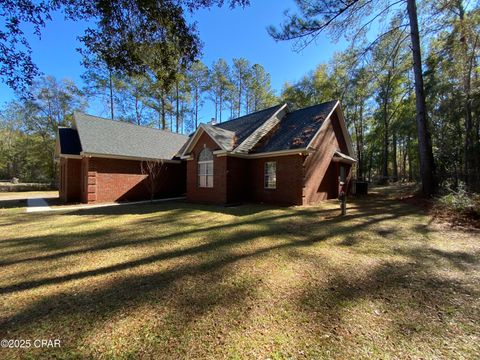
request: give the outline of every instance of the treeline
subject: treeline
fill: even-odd
[[[161,128],[181,133],[190,133],[202,122],[214,119],[219,122],[273,105],[278,101],[271,87],[269,74],[261,64],[251,64],[247,59],[233,59],[231,65],[223,59],[216,60],[210,68],[200,62],[193,62],[186,70],[176,73],[172,82],[173,86],[165,87],[147,74],[143,76],[121,76],[119,72],[109,71],[97,63],[95,67],[90,65],[83,76],[86,86],[80,87],[71,80],[58,80],[50,76],[37,79],[29,90],[30,96],[26,97],[20,94],[0,110],[0,179],[9,179],[16,177],[23,181],[56,182],[57,168],[54,157],[56,133],[59,126],[70,126],[74,110],[86,111],[90,105],[104,108],[104,113],[116,120],[132,122],[141,125]],[[212,103],[212,116],[208,118],[201,118],[200,111],[207,101]]]
[[[85,93],[88,98],[102,100],[107,115],[112,118],[160,128],[182,133],[188,133],[194,130],[201,121],[214,119],[218,122],[265,108],[274,104],[277,100],[274,92],[271,87],[271,80],[270,75],[261,64],[251,64],[247,59],[241,58],[234,59],[230,65],[225,59],[216,60],[210,68],[199,61],[192,63],[188,69],[178,71],[169,85],[167,86],[149,73],[133,76],[123,76],[118,72],[110,71],[105,67],[90,67],[83,77],[86,84]],[[206,101],[211,101],[214,109],[209,119],[202,119],[199,114]]]
[[[357,178],[380,182],[395,181],[422,181],[422,192],[428,196],[434,194],[438,185],[449,190],[465,186],[470,191],[480,191],[480,11],[478,3],[459,0],[434,0],[310,1],[301,0],[298,14],[290,14],[279,29],[268,29],[274,39],[300,41],[301,46],[311,45],[320,33],[326,32],[336,39],[346,36],[354,45],[293,84],[285,84],[280,97],[294,107],[302,107],[337,98],[342,102],[358,161],[356,168]],[[72,82],[44,78],[38,81],[25,93],[1,112],[0,178],[18,177],[23,180],[53,180],[56,176],[53,159],[55,131],[58,125],[67,125],[73,109],[86,109],[88,102],[100,101],[109,117],[184,133],[192,132],[201,120],[198,114],[207,100],[213,103],[212,117],[219,121],[245,114],[276,103],[268,73],[259,65],[250,64],[246,59],[235,59],[230,63],[220,59],[209,68],[196,60],[200,53],[201,43],[195,28],[186,22],[182,6],[193,9],[224,3],[220,1],[181,2],[133,1],[113,3],[108,7],[90,7],[81,2],[58,2],[61,9],[71,16],[95,17],[101,20],[94,29],[87,29],[81,40],[86,88],[80,89]],[[11,42],[0,41],[12,55],[0,59],[9,84],[22,91],[35,73],[27,70],[34,68],[29,62],[19,65],[13,60],[26,54],[14,46],[27,40],[18,30],[18,20],[34,11],[45,17],[52,9],[33,9],[20,2],[9,4],[10,24],[8,35]],[[375,24],[379,35],[373,39],[367,35]],[[230,5],[247,5],[249,1],[231,0]],[[24,78],[17,79],[16,73],[23,73]]]
[[[378,38],[367,46],[363,44],[354,46],[335,56],[328,65],[322,65],[293,84],[285,84],[281,98],[297,107],[302,107],[332,99],[341,99],[358,160],[356,170],[358,178],[383,183],[389,181],[420,181],[420,163],[419,158],[413,66],[409,38],[409,28],[402,21],[402,16],[395,16]],[[444,1],[438,3],[432,2],[424,9],[423,18],[428,20],[428,37],[425,35],[423,72],[429,129],[432,135],[432,144],[437,182],[444,189],[457,189],[464,186],[470,191],[480,191],[480,11],[478,6],[466,6],[463,1]]]

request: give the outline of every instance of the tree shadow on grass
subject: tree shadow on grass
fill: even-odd
[[[152,234],[141,239],[133,239],[129,233],[120,234],[120,240],[103,243],[92,244],[80,249],[68,249],[68,242],[63,244],[66,250],[36,258],[26,258],[2,264],[4,266],[27,262],[58,260],[66,256],[88,254],[106,250],[113,251],[117,248],[149,244],[167,241],[180,241],[184,238],[197,237],[206,239],[187,247],[159,252],[136,259],[107,266],[99,266],[94,269],[74,272],[59,276],[45,276],[37,280],[21,280],[13,284],[0,288],[0,293],[5,296],[48,286],[59,286],[80,280],[87,280],[86,286],[77,292],[64,293],[56,291],[51,295],[41,298],[10,317],[1,320],[0,327],[2,333],[26,334],[44,326],[59,331],[67,317],[73,317],[75,324],[74,334],[68,334],[69,347],[77,348],[83,339],[93,333],[105,322],[130,307],[137,307],[147,304],[167,304],[175,326],[179,333],[193,325],[198,318],[215,308],[219,308],[223,311],[239,311],[242,315],[236,326],[240,326],[248,311],[245,304],[255,299],[255,289],[258,280],[255,276],[249,281],[238,284],[232,283],[236,264],[295,249],[308,248],[313,245],[375,226],[380,223],[417,213],[418,210],[385,202],[364,204],[358,203],[358,211],[345,217],[334,217],[330,210],[300,209],[249,218],[245,215],[237,215],[246,219],[194,229],[189,229],[163,235]],[[363,279],[354,285],[340,275],[331,282],[334,293],[325,292],[325,287],[306,287],[300,303],[303,311],[327,314],[337,325],[341,320],[341,307],[344,302],[368,296],[376,296],[380,290],[394,292],[405,287],[405,275],[411,275],[411,268],[386,266],[372,272],[369,281]],[[97,287],[88,286],[88,281],[102,276],[113,276],[112,280]],[[157,224],[152,218],[138,220],[134,225],[140,227]],[[271,239],[269,245],[258,247],[256,242],[263,238]],[[159,266],[159,270],[133,272],[152,265]],[[324,299],[329,308],[324,308],[312,299]],[[98,234],[97,242],[101,241],[106,234]],[[49,235],[49,240],[55,242],[54,235]],[[416,281],[423,282],[426,278],[418,277]],[[234,214],[239,210],[226,208]],[[166,221],[159,216],[158,222]],[[239,246],[248,246],[239,251]]]
[[[351,357],[351,347],[368,340],[368,346],[373,350],[377,345],[381,350],[384,357],[398,356],[399,351],[412,354],[422,345],[433,349],[453,339],[452,333],[458,332],[457,327],[464,323],[480,321],[480,315],[473,300],[480,295],[478,289],[448,278],[443,278],[435,274],[435,264],[424,262],[424,256],[415,251],[408,254],[410,261],[405,263],[385,263],[372,269],[366,276],[347,274],[338,272],[326,283],[316,283],[306,286],[297,301],[300,311],[321,328],[321,334],[330,338],[330,346],[336,348],[336,354],[341,357]],[[435,262],[451,258],[451,254],[430,252],[427,257]],[[471,263],[456,259],[456,265],[460,268]],[[455,314],[451,314],[452,307],[458,308],[459,300],[463,305]],[[344,316],[346,310],[356,315]],[[455,349],[456,344],[448,347]]]
[[[93,216],[103,215],[107,216],[118,215],[140,215],[174,209],[186,211],[190,211],[194,210],[235,216],[239,217],[244,216],[250,216],[277,208],[270,205],[247,204],[236,206],[227,206],[191,203],[184,201],[167,201],[165,202],[147,202],[140,204],[132,204],[124,203],[120,206],[111,206],[86,208],[78,209],[66,210],[66,215]]]
[[[26,205],[26,200],[24,199],[15,199],[11,200],[0,200],[0,209],[17,209],[24,208]]]
[[[344,217],[334,215],[336,211],[331,209],[302,209],[260,217],[253,216],[244,220],[240,217],[237,221],[212,225],[207,223],[194,229],[182,230],[182,223],[191,216],[196,217],[203,206],[178,208],[174,204],[173,208],[163,207],[158,215],[137,221],[131,225],[132,231],[121,231],[114,227],[104,228],[98,230],[86,232],[84,230],[67,234],[54,234],[46,236],[37,236],[2,240],[0,244],[6,247],[22,247],[33,246],[38,250],[60,250],[65,248],[69,250],[56,252],[49,254],[31,257],[0,260],[0,266],[59,259],[68,256],[127,247],[150,244],[156,242],[175,241],[190,236],[218,230],[223,231],[241,226],[256,225],[296,217],[300,217],[295,226],[290,223],[283,227],[284,233],[300,235],[307,235],[317,228],[328,226],[330,235],[349,234],[359,228],[369,226],[378,222],[410,214],[412,210],[405,207],[399,209],[395,206],[393,214],[384,214],[380,217],[368,218],[373,215],[378,215],[379,205],[370,205],[355,213]],[[135,237],[138,227],[154,226],[173,223],[180,225],[178,231],[161,235],[152,234],[139,239]],[[350,225],[345,230],[341,223],[363,218],[367,220],[354,225]],[[349,235],[346,236],[345,244],[352,245],[358,242]],[[228,239],[221,242],[217,241],[212,243],[219,246],[227,246],[232,243]],[[97,239],[110,234],[115,235],[113,240],[107,239],[100,243]],[[235,214],[238,210],[243,214],[246,210],[230,209],[230,214]],[[319,221],[321,216],[327,216],[326,220]],[[382,212],[385,212],[385,206],[381,204]],[[75,249],[68,249],[74,245]],[[265,236],[271,235],[268,231]],[[205,250],[202,246],[199,251]],[[183,225],[188,225],[187,221]],[[88,246],[91,242],[93,246]]]

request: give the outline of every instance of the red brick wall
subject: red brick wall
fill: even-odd
[[[252,201],[286,205],[302,204],[303,168],[303,157],[299,155],[280,156],[260,159],[248,159],[226,156],[214,157],[214,188],[199,188],[198,183],[198,157],[203,148],[207,147],[214,151],[219,149],[218,145],[205,133],[201,135],[191,153],[194,159],[187,161],[187,200],[194,202],[200,202],[220,204],[228,204]],[[277,189],[264,189],[264,161],[277,161]]]
[[[206,147],[213,151],[218,150],[219,146],[205,133],[203,133],[192,150],[191,154],[194,160],[187,160],[187,201],[223,204],[227,203],[227,156],[218,157],[214,155],[213,164],[214,179],[213,180],[213,188],[202,188],[198,186],[198,157],[201,151]]]
[[[317,192],[317,197],[314,199],[318,201],[329,199],[333,199],[338,198],[339,191],[338,182],[339,171],[337,162],[330,162],[330,163],[326,172],[322,179]]]
[[[84,203],[96,203],[96,172],[89,169],[90,163],[91,158],[83,157],[81,163],[81,201]]]
[[[304,163],[305,181],[304,179],[303,200],[303,204],[310,204],[330,198],[334,197],[334,194],[338,194],[338,178],[337,165],[332,163],[332,158],[335,150],[339,149],[344,153],[348,153],[346,142],[343,135],[337,115],[334,113],[326,122],[312,145],[316,151],[308,156]]]
[[[59,167],[60,168],[59,173],[59,197],[62,201],[66,202],[66,182],[67,184],[66,175],[66,167],[67,159],[63,158],[60,158]]]
[[[60,181],[59,196],[62,201],[72,203],[81,201],[81,159],[61,158],[60,161]]]
[[[232,204],[245,202],[250,201],[249,181],[251,178],[250,173],[250,169],[249,164],[250,160],[246,159],[239,158],[233,157],[225,157],[227,162],[227,203]]]
[[[303,162],[304,156],[300,155],[289,155],[287,156],[282,156],[254,159],[249,159],[249,189],[251,200],[255,202],[260,202],[284,205],[302,205],[303,171]],[[276,189],[265,189],[264,184],[264,169],[266,161],[276,161]]]
[[[147,175],[141,173],[141,162],[134,160],[127,160],[100,158],[88,158],[83,161],[82,178],[84,185],[82,196],[83,202],[94,203],[121,201],[127,201],[146,200],[150,198],[150,191],[146,181]],[[164,163],[159,178],[155,198],[184,195],[185,190],[185,164]]]

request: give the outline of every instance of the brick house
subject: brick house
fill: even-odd
[[[168,166],[160,177],[165,184],[159,186],[158,197],[186,193],[187,201],[220,204],[234,204],[244,202],[258,202],[285,205],[303,205],[337,197],[342,188],[347,190],[350,181],[351,167],[355,162],[350,138],[339,101],[333,101],[297,110],[291,112],[286,104],[276,106],[215,125],[203,124],[189,137],[124,123],[105,120],[77,113],[73,129],[59,129],[58,151],[61,167],[60,195],[65,201],[100,202],[146,198],[141,184],[146,181],[146,176],[139,173],[140,163],[146,159],[160,159]],[[100,122],[108,123],[108,129],[97,131]],[[106,146],[104,137],[108,137],[111,143]],[[94,147],[101,143],[102,153]],[[129,147],[128,159],[124,147]],[[142,137],[149,133],[148,141]],[[89,144],[86,151],[84,141]]]

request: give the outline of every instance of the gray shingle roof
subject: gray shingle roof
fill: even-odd
[[[235,133],[236,139],[236,145],[240,144],[260,126],[281,108],[284,104],[281,104],[253,113],[234,119],[221,123],[214,125],[216,127],[231,131],[231,132]]]
[[[233,149],[235,142],[235,133],[231,131],[218,127],[206,124],[201,125],[209,135],[211,137],[218,143],[223,150],[230,151]]]
[[[167,131],[135,125],[130,123],[106,119],[85,114],[77,111],[74,116],[76,128],[79,136],[82,149],[84,153],[90,154],[109,155],[151,159],[173,159],[188,139],[188,136],[178,134]]]
[[[79,155],[82,150],[77,130],[69,128],[60,127],[58,130],[59,136],[60,154],[65,155]]]
[[[307,147],[310,142],[320,128],[326,118],[334,108],[338,101],[331,101],[301,109],[288,113],[279,123],[277,127],[272,134],[263,142],[253,149],[253,153],[269,152],[294,149]]]

